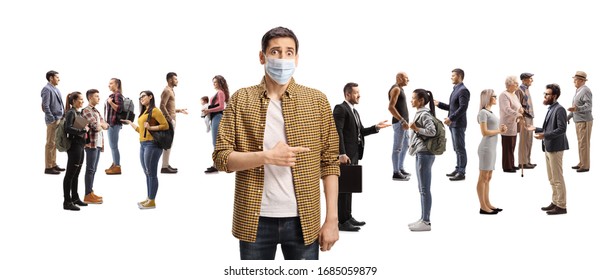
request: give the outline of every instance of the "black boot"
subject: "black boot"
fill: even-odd
[[[71,202],[66,202],[64,203],[63,204],[63,208],[64,210],[79,211],[80,209],[79,207],[75,205]]]
[[[73,199],[73,202],[71,202],[75,205],[80,206],[88,206],[88,204],[82,201],[78,198],[77,199]]]

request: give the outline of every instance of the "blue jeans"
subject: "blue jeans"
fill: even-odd
[[[146,176],[148,199],[154,200],[156,196],[158,188],[158,179],[157,177],[158,163],[163,150],[153,141],[142,141],[140,147],[140,159],[142,167]]]
[[[394,133],[393,148],[392,156],[393,172],[396,173],[400,173],[400,170],[404,170],[404,162],[406,154],[408,150],[408,144],[409,138],[408,131],[403,129],[401,123],[399,122],[392,125]]]
[[[93,187],[94,179],[98,164],[101,150],[100,148],[85,148],[86,167],[85,176],[85,194],[87,195],[93,192]]]
[[[213,147],[215,147],[217,138],[219,125],[223,115],[221,112],[221,114],[217,114],[212,118],[211,123],[211,130],[213,143]]]
[[[110,126],[108,129],[108,135],[109,145],[111,150],[113,162],[116,165],[120,165],[120,154],[118,149],[119,133],[122,127],[121,123],[116,125]]]
[[[259,217],[259,221],[256,242],[248,242],[240,241],[240,256],[242,260],[274,260],[278,244],[281,244],[281,248],[283,253],[284,259],[289,260],[318,260],[319,248],[318,239],[311,244],[305,247],[299,217],[283,218],[279,218]]]
[[[418,184],[421,197],[421,202],[422,214],[421,218],[423,221],[430,222],[430,214],[432,203],[431,189],[432,167],[433,163],[435,160],[435,155],[428,152],[420,152],[416,154],[416,171],[418,180]]]
[[[453,148],[455,152],[457,157],[457,161],[456,166],[454,170],[462,174],[466,174],[467,156],[465,145],[465,132],[466,128],[455,128],[451,127],[450,130],[452,137],[453,144]]]

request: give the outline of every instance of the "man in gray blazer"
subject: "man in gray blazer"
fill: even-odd
[[[46,78],[48,82],[41,91],[42,105],[42,110],[45,115],[45,121],[47,128],[47,136],[45,148],[45,174],[58,174],[65,169],[59,167],[56,163],[56,155],[55,134],[60,120],[64,113],[64,104],[62,100],[62,96],[60,90],[56,87],[60,80],[58,72],[51,70],[46,73]]]
[[[535,130],[535,138],[542,141],[542,149],[545,153],[548,178],[552,188],[552,201],[550,206],[540,208],[549,215],[567,214],[566,203],[566,189],[563,174],[562,163],[564,150],[569,150],[568,141],[566,136],[567,118],[566,110],[556,101],[560,95],[560,87],[556,84],[547,84],[544,97],[544,104],[549,106],[542,128],[528,127],[529,130]]]
[[[588,172],[590,167],[590,143],[593,120],[592,111],[592,94],[589,88],[585,84],[587,80],[587,74],[582,71],[577,71],[573,77],[576,90],[575,97],[574,95],[572,106],[567,109],[570,112],[568,116],[568,122],[572,117],[576,126],[576,132],[578,141],[579,163],[571,168],[576,169],[577,172]]]

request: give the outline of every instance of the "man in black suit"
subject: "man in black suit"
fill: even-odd
[[[444,119],[444,123],[449,126],[452,137],[453,147],[457,157],[457,163],[454,171],[448,174],[447,175],[451,181],[465,180],[466,167],[467,163],[467,155],[465,147],[465,133],[467,125],[467,116],[466,116],[468,105],[470,98],[470,93],[463,83],[464,77],[464,70],[457,68],[452,71],[451,79],[454,86],[448,104],[434,100],[434,105],[443,110],[449,111],[448,116]]]
[[[569,149],[568,142],[566,135],[567,119],[566,111],[557,101],[560,95],[560,87],[556,84],[547,84],[544,97],[544,104],[549,106],[542,128],[536,128],[530,125],[527,130],[535,130],[535,138],[542,141],[542,149],[545,153],[545,156],[548,174],[548,178],[552,187],[552,202],[549,206],[540,208],[544,211],[549,215],[567,214],[566,203],[566,189],[563,174],[562,162],[563,158],[563,151]]]
[[[340,104],[336,105],[333,111],[333,115],[339,137],[339,159],[341,164],[358,164],[358,161],[363,158],[364,144],[364,137],[371,134],[376,133],[382,128],[390,126],[386,120],[367,128],[363,127],[358,112],[354,109],[354,105],[359,103],[360,96],[358,84],[354,83],[349,83],[344,86],[344,90],[345,101]],[[367,223],[355,220],[351,213],[352,197],[352,193],[339,193],[338,200],[338,209],[339,231],[358,231],[361,227]]]

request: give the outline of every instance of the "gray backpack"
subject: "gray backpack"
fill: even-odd
[[[55,140],[56,148],[57,148],[59,152],[66,152],[71,146],[71,141],[72,140],[68,139],[67,134],[64,128],[65,122],[65,117],[63,117],[60,121],[56,130],[55,135]]]
[[[446,148],[446,143],[445,130],[444,123],[436,117],[432,116],[433,121],[435,125],[436,130],[436,134],[431,137],[424,136],[420,136],[423,140],[429,152],[435,155],[441,155],[445,152]],[[428,112],[420,113],[422,114],[432,114]]]

